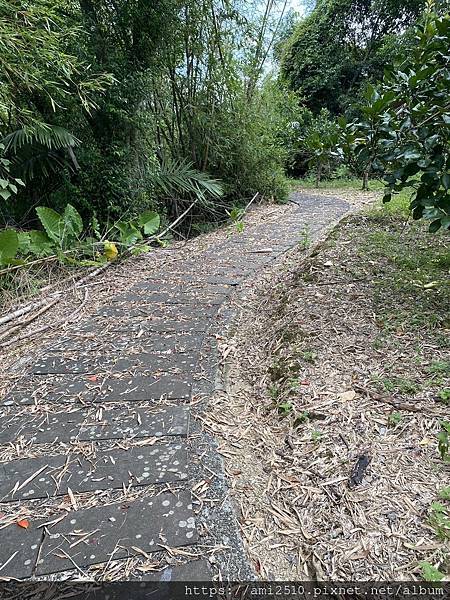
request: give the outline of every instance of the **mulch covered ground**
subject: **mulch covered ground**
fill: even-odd
[[[341,223],[327,241],[309,254],[302,245],[241,293],[241,312],[221,346],[228,378],[228,388],[216,395],[206,419],[218,439],[230,482],[232,498],[240,510],[240,525],[248,552],[260,577],[270,579],[381,580],[422,579],[420,562],[425,560],[445,574],[449,568],[449,520],[438,528],[431,504],[437,501],[448,510],[448,501],[438,496],[450,483],[450,469],[440,457],[436,444],[441,422],[450,415],[445,391],[450,387],[449,358],[449,310],[448,281],[429,281],[429,276],[448,275],[448,244],[443,236],[431,238],[422,228],[406,226],[398,217],[358,216]],[[420,257],[429,253],[435,264],[430,272],[421,263],[407,262],[420,249]]]

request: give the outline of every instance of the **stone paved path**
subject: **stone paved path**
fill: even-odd
[[[220,546],[232,548],[231,554],[242,553],[238,541],[232,542],[235,520],[223,498],[219,505],[201,494],[215,476],[223,482],[220,460],[213,446],[202,438],[196,417],[214,389],[218,370],[214,339],[239,284],[298,243],[306,225],[312,240],[350,209],[346,203],[336,198],[293,196],[294,205],[281,223],[265,223],[233,235],[204,251],[201,260],[180,260],[169,273],[164,267],[152,279],[136,284],[130,292],[115,297],[88,320],[79,324],[52,346],[45,349],[24,378],[0,402],[0,447],[19,447],[25,457],[0,463],[0,577],[29,578],[94,574],[101,577],[111,572],[146,579],[209,580],[220,567],[222,578],[248,576],[236,558],[220,561]],[[127,569],[129,557],[136,557],[137,570]]]

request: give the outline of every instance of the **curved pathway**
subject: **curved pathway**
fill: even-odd
[[[152,278],[134,285],[130,292],[111,298],[108,304],[44,351],[26,375],[0,403],[0,446],[4,449],[19,444],[27,458],[0,462],[0,578],[66,578],[72,575],[101,578],[141,578],[145,580],[209,580],[219,572],[224,579],[245,579],[253,576],[241,547],[235,514],[228,502],[225,477],[219,454],[212,439],[201,428],[201,414],[218,383],[218,360],[215,348],[216,336],[233,312],[231,300],[242,282],[306,238],[313,241],[350,210],[349,205],[336,198],[293,194],[294,206],[279,223],[265,223],[232,235],[204,251],[200,258],[179,260],[169,272],[163,265]],[[17,415],[17,406],[30,406],[28,413]]]

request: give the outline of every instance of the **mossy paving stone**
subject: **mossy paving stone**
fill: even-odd
[[[15,501],[21,499],[35,499],[67,494],[68,487],[75,493],[99,490],[119,489],[150,484],[181,481],[187,478],[187,459],[185,442],[180,439],[172,443],[158,442],[152,445],[105,451],[99,451],[94,459],[87,459],[81,454],[50,456],[16,460],[0,464],[0,499],[5,502]],[[36,476],[13,494],[12,491],[18,481],[19,487],[35,474]]]
[[[119,353],[115,355],[93,357],[93,353],[83,354],[69,353],[65,356],[51,354],[41,357],[37,363],[31,367],[31,373],[36,374],[61,374],[94,373],[102,370],[113,372],[132,371],[142,371],[155,372],[159,371],[170,372],[192,372],[198,362],[198,354],[191,353],[177,354],[173,353],[165,354],[143,353],[134,353],[123,356]]]
[[[81,403],[86,404],[117,401],[161,401],[161,399],[188,400],[191,395],[191,386],[186,377],[175,375],[140,374],[123,372],[114,377],[104,373],[98,373],[91,376],[81,375],[36,375],[23,380],[9,393],[4,397],[0,404],[4,406],[40,404],[47,402],[63,404]]]
[[[82,408],[69,412],[50,413],[45,411],[11,418],[4,417],[0,423],[0,444],[12,443],[21,437],[34,443],[71,442],[75,440],[82,441],[117,439],[129,439],[166,436],[187,436],[189,423],[189,408],[183,406],[155,410],[126,408],[102,409],[101,414],[96,411]]]
[[[91,565],[142,554],[139,550],[149,554],[163,550],[160,544],[174,548],[194,544],[197,540],[197,534],[194,515],[189,492],[182,491],[177,493],[165,493],[124,503],[71,512],[63,520],[48,528],[48,532],[45,536],[36,569],[37,576],[74,568],[74,563],[82,569]],[[81,543],[75,543],[83,538]]]
[[[0,529],[0,578],[12,577],[15,578],[24,578],[31,577],[33,569],[35,565],[43,535],[43,530],[37,528],[37,525],[32,522],[28,522],[27,527],[21,527],[15,523],[9,525]]]

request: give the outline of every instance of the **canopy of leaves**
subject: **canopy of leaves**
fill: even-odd
[[[383,134],[379,142],[379,156],[383,164],[384,178],[389,188],[384,201],[389,201],[394,193],[412,185],[414,189],[411,206],[414,219],[424,217],[431,220],[430,231],[435,231],[441,227],[450,228],[450,21],[449,15],[440,17],[434,12],[430,12],[423,25],[417,30],[414,49],[400,67],[386,74],[383,82],[375,92],[374,100],[366,109],[366,113],[376,117],[381,124]]]
[[[368,79],[375,80],[380,78],[386,65],[392,63],[409,39],[405,34],[424,9],[424,0],[319,0],[313,12],[298,24],[284,49],[282,61],[282,72],[289,82],[290,86],[303,97],[306,106],[316,112],[325,107],[336,114],[346,110],[356,101],[362,85]]]
[[[87,63],[74,53],[70,51],[70,47],[76,47],[80,31],[67,14],[67,3],[62,1],[35,0],[25,4],[19,0],[0,0],[0,133],[5,131],[11,122],[20,126],[40,123],[42,114],[53,114],[72,105],[74,95],[85,110],[91,111],[96,107],[91,94],[99,91],[111,79],[107,76],[94,74]]]

